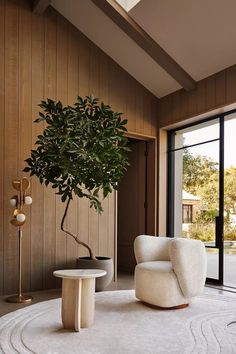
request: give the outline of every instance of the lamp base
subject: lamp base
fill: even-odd
[[[24,295],[20,294],[20,295],[11,296],[6,299],[7,302],[14,303],[30,303],[32,301],[33,297],[28,295]]]

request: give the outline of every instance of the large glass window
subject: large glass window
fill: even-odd
[[[170,134],[169,149],[170,182],[171,186],[169,190],[169,214],[170,235],[174,237],[181,237],[200,240],[204,242],[207,250],[207,258],[208,264],[207,275],[209,279],[219,281],[220,276],[219,265],[220,265],[219,258],[220,257],[219,244],[222,221],[220,213],[222,209],[220,202],[220,182],[221,184],[220,165],[221,158],[220,151],[220,117],[213,120],[175,131]]]

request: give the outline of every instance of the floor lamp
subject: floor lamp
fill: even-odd
[[[30,188],[30,184],[29,180],[25,176],[20,180],[13,180],[12,182],[13,188],[17,191],[17,195],[15,195],[10,199],[10,203],[14,208],[13,217],[10,223],[16,227],[18,231],[19,253],[18,274],[18,294],[14,296],[9,297],[5,300],[12,303],[27,303],[32,301],[32,296],[22,294],[22,227],[26,221],[26,216],[23,210],[23,206],[32,204],[32,199],[30,195],[26,195],[26,191]]]

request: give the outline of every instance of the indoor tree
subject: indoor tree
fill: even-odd
[[[56,102],[50,99],[41,102],[40,106],[45,113],[40,112],[38,117],[35,121],[36,123],[45,122],[42,134],[38,136],[35,149],[31,150],[31,156],[25,160],[28,166],[24,168],[24,172],[30,172],[31,176],[37,176],[41,184],[45,183],[46,186],[51,185],[61,197],[62,202],[66,203],[64,214],[61,221],[61,230],[73,238],[79,244],[87,248],[91,259],[96,259],[90,246],[80,240],[78,236],[65,229],[64,224],[70,203],[74,196],[81,198],[88,198],[91,206],[99,213],[103,211],[99,195],[100,190],[105,199],[113,189],[117,189],[118,183],[129,165],[127,153],[129,149],[127,145],[128,140],[124,135],[127,130],[125,126],[128,120],[121,118],[121,113],[113,112],[110,106],[106,105],[102,102],[92,96],[87,96],[84,98],[78,97],[74,106],[63,106],[60,101]]]

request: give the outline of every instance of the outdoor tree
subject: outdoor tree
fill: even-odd
[[[183,187],[186,191],[191,193],[196,196],[198,195],[200,190],[205,186],[213,181],[217,171],[218,171],[218,163],[214,161],[210,158],[205,156],[199,155],[194,155],[186,148],[183,154]]]
[[[236,167],[230,167],[225,170],[224,179],[224,200],[225,210],[231,212],[232,214],[236,214]]]
[[[193,155],[186,149],[183,156],[183,184],[184,190],[191,193],[196,196],[200,197],[202,207],[210,210],[218,209],[219,193],[219,175],[218,164],[208,157],[200,155]],[[236,167],[230,167],[225,169],[224,178],[224,207],[226,212],[236,214]]]
[[[197,223],[203,227],[199,228],[194,225],[190,226],[191,238],[198,238],[204,241],[209,241],[214,239],[214,227],[210,226],[214,223],[216,215],[219,215],[219,175],[218,164],[208,157],[200,155],[194,155],[190,153],[188,149],[185,149],[183,157],[183,188],[187,191],[200,198],[200,203],[202,211],[197,218]],[[224,217],[225,225],[225,239],[233,240],[236,239],[235,228],[230,222],[230,215],[236,214],[236,167],[227,167],[224,172],[224,203],[225,219]]]

